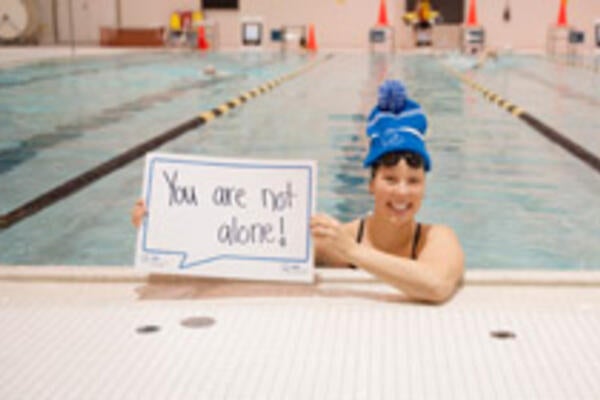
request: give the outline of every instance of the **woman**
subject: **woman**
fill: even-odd
[[[314,241],[316,263],[330,266],[351,267],[361,268],[400,290],[412,299],[436,303],[444,302],[452,296],[461,281],[464,270],[464,255],[457,237],[451,228],[445,226],[417,223],[415,218],[424,197],[426,172],[432,167],[423,137],[427,125],[425,117],[419,107],[406,98],[404,88],[399,81],[387,81],[380,89],[378,104],[370,115],[366,133],[370,138],[369,152],[363,166],[371,168],[370,192],[374,197],[374,208],[371,214],[346,224],[341,223],[329,215],[317,214],[311,219],[311,228]]]
[[[387,81],[380,89],[378,104],[369,116],[367,134],[370,138],[370,149],[363,166],[372,168],[369,189],[375,199],[373,212],[363,218],[344,224],[325,214],[317,214],[311,218],[311,228],[315,246],[316,263],[331,266],[361,268],[397,288],[413,299],[435,303],[444,302],[453,295],[462,278],[464,270],[464,256],[458,239],[450,227],[438,225],[416,223],[415,216],[421,205],[425,190],[425,173],[431,169],[431,161],[423,139],[427,121],[419,105],[407,98],[402,84],[397,81]],[[140,198],[132,211],[132,223],[138,228],[146,213],[144,202]]]

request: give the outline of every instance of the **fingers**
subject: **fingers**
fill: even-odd
[[[317,213],[311,217],[311,221],[310,223],[311,227],[316,226],[327,226],[336,228],[341,226],[340,222],[334,218],[326,214],[321,213]]]
[[[326,214],[319,213],[312,216],[310,223],[311,232],[313,237],[322,239],[329,238],[333,238],[337,237],[342,234],[341,229],[342,225],[339,221],[332,217]]]
[[[133,225],[137,228],[140,226],[143,219],[146,215],[147,214],[147,210],[143,199],[138,199],[135,204],[131,212],[131,221]]]
[[[336,260],[336,263],[346,264],[350,250],[356,245],[355,241],[344,224],[332,217],[326,214],[316,214],[312,216],[310,223],[311,235],[314,240],[317,257],[318,260]]]
[[[336,232],[336,230],[326,226],[311,226],[311,232],[313,236],[322,238],[335,236]]]

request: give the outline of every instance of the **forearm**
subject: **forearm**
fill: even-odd
[[[348,267],[349,264],[346,261],[341,255],[332,248],[325,243],[319,238],[314,238],[314,253],[315,263],[317,266],[336,267]]]
[[[366,246],[356,245],[347,254],[349,261],[403,292],[408,296],[417,300],[433,302],[442,302],[452,295],[455,288],[454,283],[435,272],[433,268],[421,262],[389,254]]]

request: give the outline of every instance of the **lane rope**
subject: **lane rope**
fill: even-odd
[[[570,139],[565,135],[556,130],[515,104],[510,102],[499,95],[484,87],[466,75],[449,66],[441,63],[446,70],[468,86],[481,93],[485,99],[497,105],[521,120],[552,142],[558,145],[596,171],[600,174],[600,158],[579,144]]]
[[[314,60],[296,70],[269,81],[237,96],[210,110],[201,112],[196,116],[138,145],[133,147],[57,186],[29,201],[0,216],[0,229],[6,229],[28,217],[71,195],[94,182],[141,157],[149,151],[153,150],[193,129],[203,125],[258,96],[265,93],[313,68],[320,63],[330,60],[334,56],[330,54],[322,58]]]

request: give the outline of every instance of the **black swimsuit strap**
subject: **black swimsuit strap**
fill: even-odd
[[[358,232],[356,232],[356,243],[358,243],[362,242],[362,238],[365,231],[365,219],[363,218],[361,218],[359,223],[358,226]],[[352,264],[350,264],[350,268],[355,269],[356,269],[356,265]]]
[[[363,218],[361,218],[357,234],[356,241],[357,243],[361,243],[364,231],[365,219]]]
[[[413,243],[411,257],[414,260],[418,259],[417,258],[417,250],[421,232],[421,225],[422,224],[418,223],[417,224],[413,240]]]
[[[417,258],[417,251],[421,233],[421,224],[417,223],[413,239],[413,242],[411,254],[411,259],[416,260]],[[361,243],[364,234],[365,220],[366,219],[362,218],[360,220],[356,238],[356,243]],[[351,268],[357,268],[353,265],[350,265]]]
[[[359,223],[359,227],[357,232],[356,241],[357,243],[361,243],[363,237],[364,231],[365,219],[363,218],[361,218]],[[348,266],[353,269],[356,269],[357,267],[355,265],[351,264]]]

